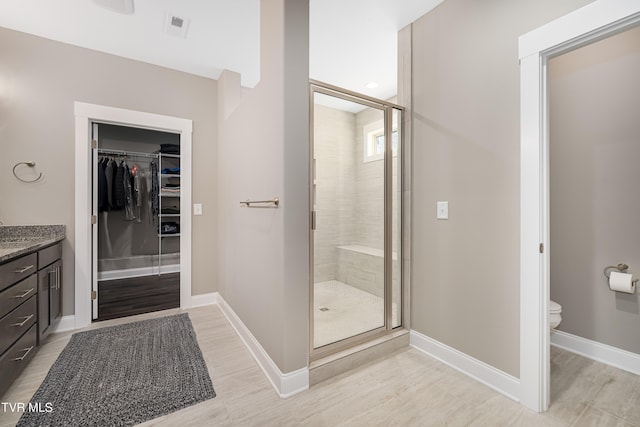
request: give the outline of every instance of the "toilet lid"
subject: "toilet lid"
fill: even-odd
[[[554,301],[550,300],[549,303],[549,313],[560,313],[562,310],[562,306]]]

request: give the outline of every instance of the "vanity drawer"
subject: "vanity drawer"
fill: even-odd
[[[37,350],[36,342],[37,340],[37,326],[33,325],[26,334],[25,334],[11,347],[0,357],[0,396],[2,396],[16,378],[33,358]]]
[[[37,294],[38,288],[37,275],[34,274],[20,282],[0,292],[0,319],[10,312],[12,310],[33,296]]]
[[[0,355],[9,347],[36,322],[37,316],[37,298],[34,296],[27,301],[5,316],[0,321]]]
[[[33,253],[33,254],[22,257],[11,261],[5,264],[0,265],[0,291],[28,276],[37,271],[37,254]]]
[[[38,251],[38,269],[41,269],[49,265],[62,257],[62,247],[61,242]]]

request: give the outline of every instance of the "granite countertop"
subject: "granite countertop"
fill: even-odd
[[[0,226],[0,264],[23,255],[34,252],[42,248],[61,241],[65,238],[65,225],[26,225],[24,226]]]

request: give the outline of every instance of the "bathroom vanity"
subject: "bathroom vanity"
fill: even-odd
[[[0,397],[5,392],[34,356],[39,346],[55,326],[61,315],[62,271],[62,241],[65,237],[65,226],[0,226]]]

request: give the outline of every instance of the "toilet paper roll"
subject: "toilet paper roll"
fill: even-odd
[[[635,292],[636,285],[633,281],[633,274],[617,272],[611,272],[609,280],[609,286],[611,290],[618,292],[622,292],[632,294],[636,293]]]

